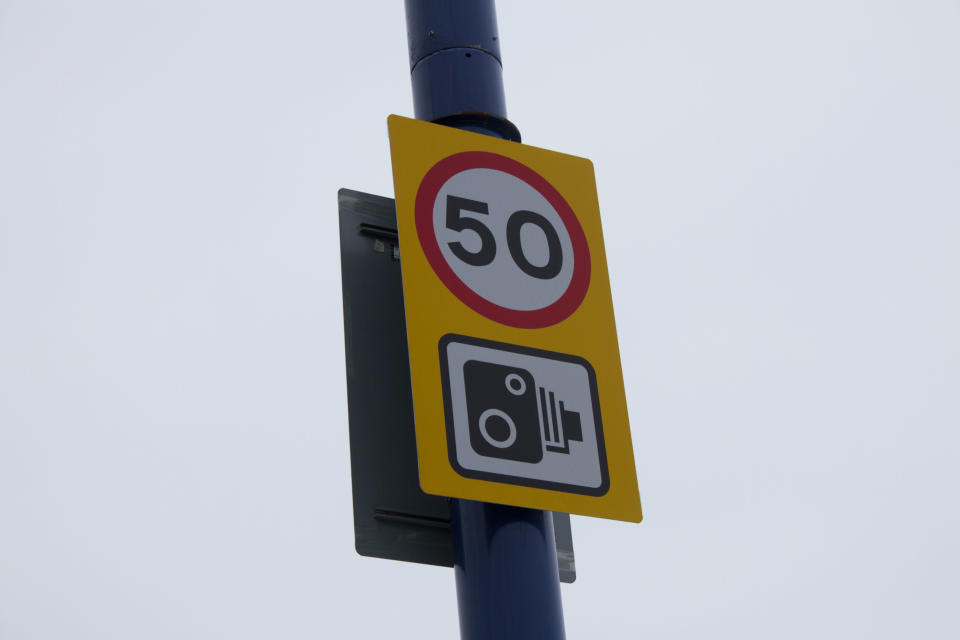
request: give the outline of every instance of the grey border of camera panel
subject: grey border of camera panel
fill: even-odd
[[[419,485],[411,389],[395,207],[393,199],[341,188],[338,193],[343,306],[355,537],[356,551],[365,556],[453,567],[453,556],[448,499],[423,493]],[[572,584],[576,577],[572,537],[569,513],[553,513],[560,581]]]

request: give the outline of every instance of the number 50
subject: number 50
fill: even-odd
[[[506,235],[507,247],[512,258],[518,268],[531,277],[546,280],[556,277],[562,270],[563,254],[559,235],[551,223],[543,216],[535,212],[526,210],[519,210],[511,213],[507,220]],[[459,241],[447,243],[451,251],[460,260],[472,266],[484,266],[490,264],[495,259],[497,251],[496,241],[492,232],[482,221],[476,218],[462,216],[460,212],[465,211],[486,215],[490,214],[487,203],[451,195],[447,195],[445,227],[458,232],[468,230],[474,232],[480,238],[480,248],[475,251],[468,250]],[[542,231],[546,240],[548,249],[548,259],[545,265],[539,266],[530,262],[525,254],[521,238],[521,229],[528,224],[532,224]]]

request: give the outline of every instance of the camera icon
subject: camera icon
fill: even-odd
[[[534,463],[541,462],[545,451],[570,454],[570,441],[582,441],[582,435],[579,412],[567,409],[564,400],[559,400],[555,392],[538,385],[530,371],[523,368],[470,359],[463,365],[471,446],[478,455]]]
[[[454,469],[463,476],[596,495],[605,493],[609,484],[595,376],[592,366],[584,359],[571,355],[457,335],[449,334],[442,338],[439,345],[449,459]]]

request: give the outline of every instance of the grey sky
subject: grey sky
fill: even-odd
[[[586,157],[595,163],[645,519],[641,525],[574,517],[578,581],[562,587],[568,638],[956,638],[960,525],[956,511],[960,444],[960,6],[955,2],[537,2],[499,3],[508,110],[527,143]],[[454,574],[446,569],[359,558],[353,550],[335,193],[340,186],[392,196],[386,115],[412,115],[402,2],[61,2],[0,0],[0,639],[456,637]]]

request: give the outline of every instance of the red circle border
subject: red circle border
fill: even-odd
[[[581,225],[571,207],[553,185],[529,167],[511,158],[490,152],[478,151],[466,151],[443,158],[428,171],[420,183],[415,200],[415,224],[421,248],[434,271],[447,288],[466,305],[478,313],[494,321],[513,327],[531,329],[547,327],[565,320],[579,307],[586,295],[590,280],[591,266],[589,247]],[[557,211],[571,240],[574,256],[574,272],[566,291],[553,303],[540,309],[516,310],[493,303],[474,291],[456,275],[443,256],[433,229],[433,210],[436,197],[443,185],[455,175],[463,171],[477,168],[498,170],[511,175],[527,183],[542,195]]]

